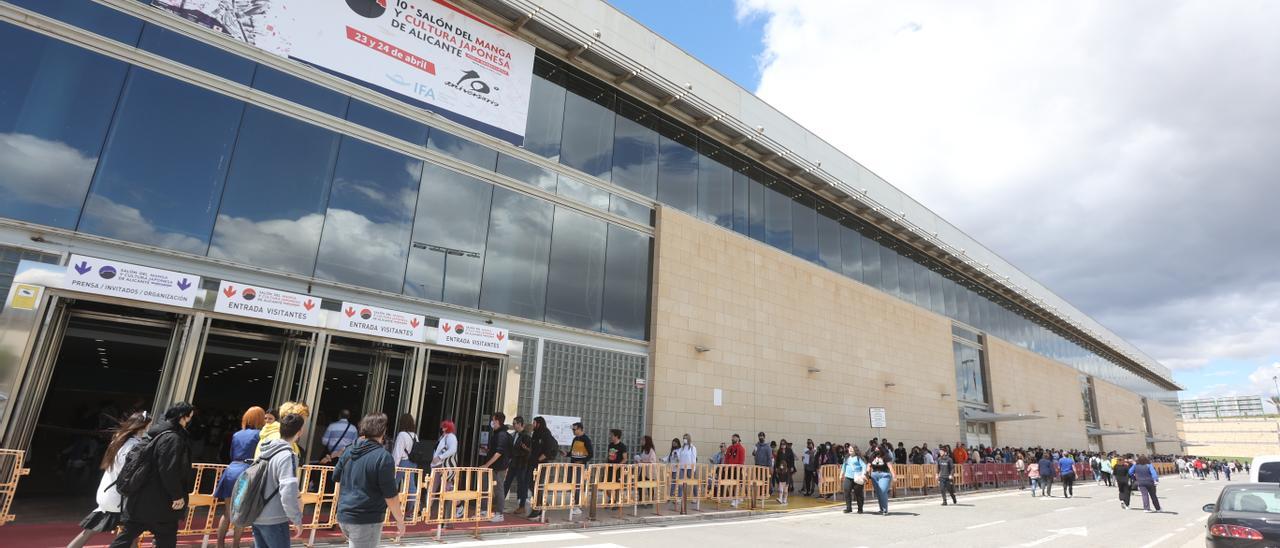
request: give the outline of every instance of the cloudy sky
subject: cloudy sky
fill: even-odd
[[[1272,376],[1280,373],[1280,34],[1280,2],[1081,1],[1041,2],[915,2],[744,0],[695,3],[698,16],[674,18],[661,2],[618,0],[615,5],[758,95],[923,203],[1173,370],[1187,390],[1182,397],[1275,393]]]

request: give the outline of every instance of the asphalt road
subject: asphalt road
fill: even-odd
[[[743,519],[668,525],[654,525],[488,536],[483,540],[450,542],[451,547],[484,546],[614,548],[670,548],[678,546],[718,547],[766,546],[919,547],[924,542],[946,548],[966,547],[1099,546],[1122,548],[1188,547],[1203,546],[1206,515],[1200,507],[1215,500],[1225,481],[1180,480],[1175,476],[1158,484],[1164,512],[1145,514],[1141,509],[1141,496],[1135,492],[1132,500],[1138,509],[1121,510],[1116,490],[1089,482],[1076,487],[1076,497],[1062,499],[1059,485],[1055,485],[1053,498],[1034,498],[1025,490],[960,496],[959,506],[941,506],[941,499],[891,503],[889,516],[845,514],[840,510],[823,510]],[[868,500],[867,510],[875,509],[875,500]]]

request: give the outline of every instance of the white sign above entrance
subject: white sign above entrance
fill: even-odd
[[[72,255],[66,269],[64,288],[76,291],[190,308],[194,305],[201,277],[159,269],[104,259]]]
[[[220,285],[215,305],[214,311],[241,316],[315,327],[320,324],[320,299],[314,297],[223,280]]]
[[[349,332],[393,338],[414,342],[425,342],[425,318],[420,315],[344,301],[336,329]]]
[[[886,428],[887,426],[886,412],[885,408],[873,407],[869,409],[871,428]]]
[[[488,325],[467,323],[441,318],[436,333],[435,343],[439,345],[500,354],[508,354],[509,334],[507,330]]]

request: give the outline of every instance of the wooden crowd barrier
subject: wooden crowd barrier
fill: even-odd
[[[826,464],[819,467],[818,474],[818,494],[822,496],[834,495],[841,492],[843,477],[841,471],[841,465],[835,464]]]
[[[676,465],[671,467],[671,472],[668,476],[671,480],[671,489],[670,494],[671,500],[677,504],[682,514],[687,513],[687,504],[692,501],[700,511],[702,500],[708,497],[710,465],[706,464]]]
[[[336,513],[339,486],[332,480],[334,467],[322,465],[305,465],[300,467],[299,484],[300,500],[302,507],[303,522],[299,527],[305,531],[309,531],[305,546],[311,548],[315,546],[316,530],[329,529],[337,526]]]
[[[479,523],[491,519],[493,507],[487,502],[491,500],[494,478],[492,469],[479,467],[449,467],[433,469],[427,480],[423,485],[426,490],[423,506],[423,516],[422,523],[437,526],[436,539],[439,540],[444,526],[452,524],[473,524],[473,536],[479,538]]]
[[[746,465],[747,470],[745,474],[746,483],[744,489],[750,504],[751,509],[757,509],[763,506],[764,501],[769,498],[771,482],[773,471],[768,466]]]
[[[712,473],[710,499],[715,501],[719,505],[726,502],[737,503],[747,499],[746,489],[747,481],[747,465],[734,465],[721,464],[713,466]]]
[[[662,506],[671,500],[670,495],[672,476],[670,469],[667,465],[659,463],[643,463],[630,465],[634,468],[632,474],[635,481],[635,496],[633,514],[638,515],[639,505],[652,505],[656,514],[661,515]]]
[[[542,512],[541,521],[546,522],[546,510],[566,510],[580,507],[580,499],[584,489],[585,479],[584,475],[585,469],[582,464],[570,463],[542,463],[535,469],[531,505],[534,510]]]
[[[422,512],[421,498],[423,473],[421,469],[414,467],[396,467],[396,475],[398,483],[398,494],[399,506],[407,526],[419,523]],[[389,508],[385,513],[384,520],[384,525],[391,526],[396,524]]]
[[[207,463],[193,463],[194,483],[187,502],[177,535],[182,536],[203,535],[203,544],[208,545],[209,535],[217,532],[217,509],[221,501],[214,498],[213,493],[228,465]],[[150,537],[150,532],[144,532],[140,538]]]
[[[923,494],[925,489],[924,465],[907,465],[907,488],[917,490]]]
[[[5,449],[0,449],[0,527],[15,520],[16,516],[10,513],[11,505],[15,496],[19,481],[24,476],[29,474],[30,470],[23,466],[25,456],[25,452],[21,450]]]
[[[956,465],[956,472],[954,477],[956,480],[956,487],[972,487],[974,484],[974,464],[966,463]]]
[[[938,468],[936,464],[927,464],[922,466],[922,473],[924,477],[924,488],[927,492],[927,489],[938,487],[938,478],[937,476]]]
[[[615,508],[620,519],[622,515],[622,507],[635,506],[635,493],[636,483],[633,465],[624,464],[597,463],[589,465],[587,470],[588,480],[587,487],[591,497],[592,513],[593,518],[595,508]]]
[[[891,490],[891,496],[899,496],[899,492],[904,492],[908,487],[908,465],[898,464],[891,464],[892,473]]]

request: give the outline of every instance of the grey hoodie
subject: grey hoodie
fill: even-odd
[[[297,471],[297,460],[291,449],[290,443],[281,439],[273,439],[264,442],[261,448],[261,455],[271,454],[278,448],[284,448],[272,455],[269,461],[272,474],[268,475],[265,487],[267,495],[279,491],[275,498],[267,502],[258,518],[252,523],[256,525],[271,525],[285,523],[302,524],[302,518]]]

